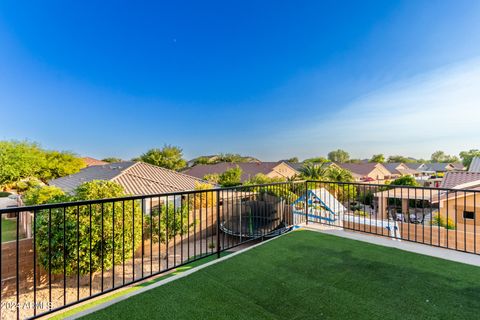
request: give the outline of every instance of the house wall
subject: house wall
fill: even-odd
[[[286,164],[284,163],[280,163],[269,173],[267,175],[268,177],[273,178],[290,178],[298,174],[298,172]]]
[[[384,180],[389,176],[391,175],[389,171],[385,168],[382,166],[378,166],[368,174],[368,178],[369,177],[376,180]]]
[[[445,199],[440,202],[440,214],[445,220],[447,217],[458,224],[465,224],[468,226],[472,226],[475,224],[480,227],[480,193],[465,193],[461,191],[456,192],[458,193],[453,192],[449,194],[449,200]],[[476,219],[464,219],[463,215],[464,211],[470,211],[475,213]]]

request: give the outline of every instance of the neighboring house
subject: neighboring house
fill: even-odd
[[[124,188],[126,194],[137,195],[144,195],[195,190],[195,183],[204,183],[205,181],[188,175],[142,162],[125,161],[127,162],[122,162],[90,166],[83,169],[78,173],[56,179],[50,181],[49,185],[57,186],[68,193],[72,191],[83,183],[95,180],[103,180],[116,182]]]
[[[404,176],[408,175],[416,177],[421,175],[423,174],[419,171],[415,169],[410,168],[410,167],[403,163],[383,163],[383,165],[392,175],[397,177]]]
[[[87,167],[101,165],[109,164],[107,162],[96,159],[89,157],[82,157],[82,159],[85,163]]]
[[[440,215],[445,219],[451,219],[454,223],[468,226],[471,230],[474,224],[480,225],[480,220],[478,216],[480,212],[480,192],[470,192],[466,190],[476,190],[480,191],[480,173],[474,172],[448,172],[444,177],[440,188],[454,189],[457,191],[441,191],[441,196],[434,202],[439,204]],[[456,227],[461,230],[463,227]]]
[[[464,170],[464,168],[463,164],[459,163],[426,163],[424,168],[426,169],[423,171],[432,171],[438,174],[439,173],[444,173],[452,171],[460,171]]]
[[[363,182],[381,182],[388,179],[391,179],[393,175],[383,164],[379,163],[336,163],[334,164],[343,169],[347,170],[351,172],[356,181]]]
[[[241,183],[254,177],[258,174],[263,174],[271,178],[282,178],[287,179],[299,174],[299,172],[290,165],[282,160],[278,162],[255,162],[233,163],[222,162],[222,163],[203,165],[197,165],[184,171],[183,172],[189,175],[202,179],[207,175],[212,174],[221,174],[227,170],[239,166],[242,170]]]
[[[476,172],[476,173],[480,172],[480,157],[474,157],[469,167],[468,172]]]

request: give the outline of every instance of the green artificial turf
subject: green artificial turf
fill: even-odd
[[[480,268],[403,251],[309,231],[297,231],[185,277],[133,297],[87,316],[86,319],[291,319],[478,319],[480,307]]]
[[[16,221],[14,220],[9,220],[2,218],[2,229],[1,227],[2,235],[1,240],[2,242],[11,241],[16,239]]]

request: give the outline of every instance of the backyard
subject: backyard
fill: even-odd
[[[394,249],[310,231],[296,231],[180,279],[138,295],[86,316],[85,319],[131,319],[133,314],[136,319],[202,319],[206,318],[225,319],[398,319],[472,319],[477,317],[480,309],[480,268]]]

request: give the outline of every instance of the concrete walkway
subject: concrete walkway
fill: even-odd
[[[424,244],[415,243],[410,241],[394,240],[391,238],[351,231],[346,231],[342,229],[318,224],[311,224],[303,226],[305,229],[355,240],[367,242],[373,244],[395,248],[402,250],[421,254],[453,261],[472,265],[476,266],[480,266],[480,255],[469,253],[460,252],[455,250],[436,247]]]

